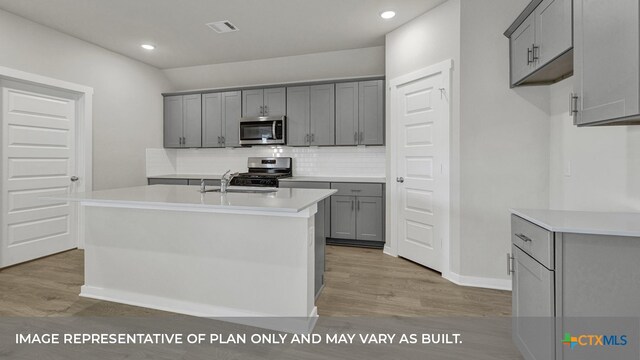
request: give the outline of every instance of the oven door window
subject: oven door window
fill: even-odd
[[[275,138],[272,129],[272,122],[258,121],[253,122],[245,122],[241,123],[240,128],[240,136],[241,140],[274,140]]]

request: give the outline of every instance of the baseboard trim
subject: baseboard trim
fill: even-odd
[[[82,285],[80,296],[99,300],[115,302],[135,306],[142,307],[194,316],[207,318],[280,331],[295,333],[310,333],[313,329],[318,319],[317,308],[315,305],[307,317],[296,317],[252,312],[228,307],[196,303],[188,301],[172,299],[150,295],[135,293],[128,291],[109,289],[99,287]]]
[[[453,272],[450,272],[446,274],[443,273],[443,278],[444,278],[458,285],[464,286],[484,288],[500,290],[512,291],[512,284],[511,280],[505,279],[491,278],[470,276],[466,276],[458,274]]]

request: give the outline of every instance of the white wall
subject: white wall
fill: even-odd
[[[145,148],[162,146],[162,92],[170,90],[170,85],[163,73],[155,68],[45,27],[4,11],[0,10],[0,65],[83,85],[93,87],[94,91],[93,102],[93,169],[94,189],[103,189],[145,184]]]
[[[510,277],[506,274],[505,253],[511,253],[509,208],[548,208],[549,169],[549,95],[547,87],[509,88],[508,40],[502,34],[527,4],[529,0],[463,0],[461,20],[461,75],[460,119],[461,196],[460,275],[502,279],[508,284]]]
[[[502,34],[529,1],[525,0],[451,0],[387,35],[386,48],[387,79],[451,58],[454,62],[452,85],[451,146],[452,213],[451,222],[451,270],[457,275],[492,279],[491,283],[508,285],[509,281],[505,271],[505,254],[510,252],[509,207],[548,207],[549,159],[548,89],[541,87],[514,90],[509,88],[508,41]],[[387,123],[391,126],[389,113]]]
[[[251,156],[281,156],[293,158],[293,170],[294,176],[348,176],[385,177],[385,148],[378,146],[366,147],[362,146],[354,147],[288,147],[274,148],[264,146],[249,148],[203,149],[147,149],[147,171],[148,177],[171,174],[201,174],[220,175],[229,170],[243,172],[247,170],[247,158]]]
[[[550,179],[550,205],[552,209],[590,211],[640,211],[640,126],[575,127],[572,123],[568,107],[570,93],[574,91],[574,78],[569,78],[550,87],[551,105],[551,146]]]
[[[384,57],[384,46],[319,53],[305,55],[274,58],[248,61],[169,69],[164,70],[176,91],[270,84],[366,76],[383,75],[385,70]]]

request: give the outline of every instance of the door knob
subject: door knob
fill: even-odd
[[[396,180],[397,182],[402,183],[404,182],[404,178],[402,177],[397,177]]]
[[[70,180],[73,182],[75,182],[79,180],[80,179],[76,176],[71,176]]]

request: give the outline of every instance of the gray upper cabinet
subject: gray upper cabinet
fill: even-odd
[[[640,59],[639,4],[637,0],[615,0],[615,6],[592,0],[575,1],[575,15],[574,19],[575,29],[575,72],[576,76],[575,89],[577,93],[573,100],[574,119],[577,125],[590,125],[611,123],[618,124],[638,124],[639,114]]]
[[[182,96],[168,96],[164,98],[164,147],[169,148],[178,148],[182,147],[183,127],[183,107]]]
[[[242,90],[242,116],[245,117],[270,116],[283,116],[286,112],[286,90],[283,88],[270,88],[262,89]]]
[[[335,145],[335,101],[334,84],[321,84],[323,85],[291,87],[287,88],[287,123],[288,131],[287,144],[291,146],[307,146],[312,145],[316,146]]]
[[[287,145],[294,146],[305,146],[309,145],[310,123],[309,124],[310,108],[310,90],[308,86],[302,86],[298,87],[287,87]]]
[[[324,146],[335,144],[335,88],[334,84],[324,84],[310,87],[310,141],[311,145]]]
[[[241,116],[241,97],[242,99],[241,91],[234,91],[230,92],[226,92],[222,93],[224,129],[223,142],[226,147],[239,147],[239,123]]]
[[[383,95],[384,85],[384,81],[380,80],[374,80],[359,83],[359,144],[366,145],[380,145],[384,144],[384,100]]]
[[[232,91],[234,92],[214,93],[203,94],[202,117],[203,147],[228,147],[239,146],[239,120],[241,116],[241,91]]]
[[[572,0],[533,0],[504,34],[510,39],[510,73],[512,86],[539,84],[550,84],[565,78],[573,73],[573,59]]]
[[[518,28],[510,39],[510,44],[511,80],[513,84],[517,83],[532,72],[534,68],[532,58],[532,45],[535,41],[534,29],[535,25],[533,13],[518,27]]]
[[[197,147],[201,147],[202,141],[201,128],[202,124],[201,109],[201,94],[191,95],[170,96],[164,97],[164,146],[168,148]]]
[[[337,83],[335,86],[335,105],[336,109],[335,114],[335,121],[336,125],[335,136],[336,145],[357,145],[358,141],[358,135],[359,117],[358,113],[359,101],[358,91],[359,87],[357,82],[350,82],[348,83]]]
[[[336,145],[384,145],[384,80],[373,80],[371,81],[344,83],[337,83],[335,91],[336,95],[335,106],[336,110],[335,119],[336,126],[335,133],[335,141]]]

